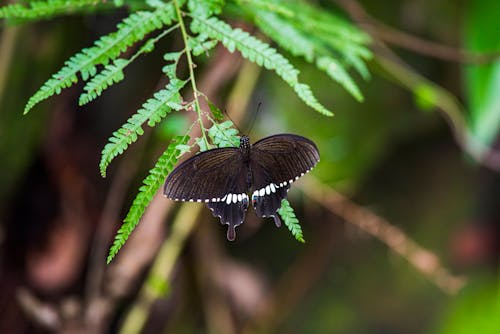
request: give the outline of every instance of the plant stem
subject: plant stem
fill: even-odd
[[[198,98],[198,90],[196,84],[193,67],[195,66],[192,60],[191,53],[188,42],[188,36],[182,16],[179,5],[177,0],[172,0],[176,10],[182,34],[183,41],[184,43],[188,65],[190,79],[193,91],[193,95],[195,104],[195,109],[198,115],[198,121],[200,126],[200,130],[203,140],[205,141],[206,147],[210,147],[206,136],[201,113],[201,109]]]

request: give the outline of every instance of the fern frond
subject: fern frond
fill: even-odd
[[[157,36],[148,40],[129,60],[121,59],[117,59],[113,61],[113,63],[106,65],[102,71],[87,82],[84,88],[85,93],[80,94],[79,105],[81,106],[88,103],[101,95],[102,92],[110,86],[123,80],[124,76],[123,70],[138,57],[142,54],[150,52],[154,50],[155,43],[178,27],[178,25],[174,25]]]
[[[224,119],[224,116],[221,110],[207,98],[206,99],[207,103],[209,107],[211,114],[214,116],[215,120],[220,121]]]
[[[208,130],[208,134],[212,141],[216,146],[220,148],[225,147],[239,147],[240,139],[238,135],[238,131],[233,127],[232,121],[226,121],[222,123],[214,123],[212,127]]]
[[[332,79],[336,81],[340,84],[353,96],[360,102],[364,100],[364,98],[360,90],[351,77],[343,67],[343,66],[334,59],[330,57],[319,57],[316,62],[318,68],[326,72]]]
[[[290,231],[297,241],[305,243],[303,235],[302,229],[296,216],[293,209],[287,199],[283,199],[281,203],[281,208],[277,211]]]
[[[18,3],[10,4],[0,8],[0,19],[20,20],[27,21],[25,20],[44,19],[63,14],[70,14],[87,10],[95,7],[104,5],[104,1],[100,0],[49,0],[45,1],[32,1],[25,5]]]
[[[102,92],[110,86],[123,80],[124,76],[123,70],[129,63],[129,61],[124,59],[115,59],[112,64],[106,65],[104,69],[97,75],[93,77],[90,81],[89,80],[83,89],[87,92],[81,94],[79,98],[79,105],[81,106],[88,103],[96,98],[101,95]]]
[[[185,145],[189,139],[189,135],[176,137],[169,145],[165,152],[160,157],[153,169],[151,169],[148,176],[144,179],[143,184],[139,189],[139,192],[134,200],[122,225],[116,234],[114,242],[110,249],[107,259],[107,263],[109,264],[127,240],[134,229],[137,225],[145,210],[151,201],[153,197],[158,191],[168,175],[178,160],[179,154],[178,145]]]
[[[211,38],[219,40],[230,52],[239,51],[243,57],[267,69],[275,71],[281,78],[293,88],[301,99],[308,105],[312,107],[319,112],[328,116],[334,115],[328,109],[321,105],[313,95],[310,89],[307,85],[299,83],[298,78],[299,71],[283,56],[273,48],[267,44],[252,36],[248,33],[238,28],[234,29],[226,23],[214,17],[204,19],[193,16],[193,21],[192,28],[195,32],[208,34]],[[306,90],[309,94],[303,94]]]
[[[77,73],[79,73],[84,81],[96,74],[96,65],[102,64],[105,65],[111,60],[116,58],[129,47],[138,41],[143,39],[145,35],[166,25],[170,25],[175,18],[174,7],[170,4],[165,4],[164,7],[160,8],[153,12],[142,11],[133,13],[119,24],[117,31],[102,37],[94,43],[93,47],[87,48],[78,53],[65,62],[65,66],[62,68],[47,81],[42,86],[29,100],[24,110],[24,115],[28,112],[38,103],[46,99],[55,94],[59,94],[64,88],[68,88],[78,81]]]
[[[179,92],[187,82],[177,79],[171,81],[166,88],[155,93],[153,97],[147,100],[137,112],[127,120],[127,122],[110,137],[108,142],[103,149],[100,164],[100,170],[103,177],[106,177],[106,170],[111,161],[117,156],[125,151],[129,145],[136,141],[140,135],[144,133],[142,126],[146,123],[152,127],[161,121],[172,109],[178,107],[181,100]]]
[[[283,48],[295,56],[300,56],[305,58],[309,62],[313,62],[316,47],[311,38],[310,38],[297,29],[286,20],[274,13],[261,10],[254,10],[253,13],[255,18],[255,22],[259,29],[276,42]]]
[[[225,1],[223,0],[188,0],[188,6],[190,13],[197,17],[203,17],[207,18],[215,14],[220,14],[224,5]]]
[[[311,63],[315,63],[318,69],[323,71],[342,86],[358,101],[363,101],[363,96],[355,82],[341,63],[333,58],[334,54],[327,47],[326,42],[317,37],[313,38],[293,23],[273,13],[253,9],[256,25],[283,48],[296,56],[301,56]],[[336,46],[338,51],[346,61],[346,63],[351,64],[366,78],[369,74],[363,61],[359,56],[367,56],[367,50],[363,45],[358,48],[348,46],[344,46],[337,43]],[[350,41],[343,44],[356,44]],[[355,49],[358,53],[351,51]]]

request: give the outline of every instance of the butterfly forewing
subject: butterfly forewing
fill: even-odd
[[[237,184],[237,180],[241,164],[241,154],[237,148],[222,148],[202,152],[187,160],[173,170],[168,176],[165,183],[164,191],[164,195],[170,199],[184,201],[196,201],[203,202],[221,200],[228,191],[228,187],[232,187]],[[242,189],[243,193],[247,189]]]
[[[170,173],[165,183],[164,193],[167,197],[175,200],[205,202],[212,211],[214,216],[219,217],[222,224],[228,224],[227,239],[235,240],[235,227],[241,224],[244,220],[249,201],[247,193],[248,189],[246,178],[248,171],[248,166],[243,162],[240,150],[236,148],[222,148],[203,152],[191,158],[184,162]]]

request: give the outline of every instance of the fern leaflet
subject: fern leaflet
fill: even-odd
[[[189,136],[177,136],[169,145],[165,152],[161,155],[153,169],[151,169],[148,176],[144,179],[143,184],[139,189],[139,192],[134,200],[122,225],[116,234],[114,242],[110,249],[107,259],[107,263],[109,264],[127,240],[134,229],[137,225],[145,210],[151,201],[154,195],[158,192],[166,177],[170,172],[178,161],[179,153],[177,145],[184,145],[189,141]]]
[[[243,57],[267,69],[275,71],[280,77],[294,89],[297,94],[305,103],[324,115],[330,116],[334,115],[330,111],[319,103],[308,86],[298,82],[298,76],[299,72],[288,60],[267,44],[252,36],[246,32],[238,28],[234,29],[226,23],[214,17],[206,19],[202,19],[198,17],[193,17],[193,23],[191,26],[194,31],[200,33],[202,32],[207,34],[212,38],[219,40],[230,52],[239,51]]]
[[[105,177],[107,167],[114,158],[125,151],[129,145],[136,141],[138,137],[144,133],[142,126],[145,123],[152,127],[161,121],[173,108],[176,109],[179,107],[181,99],[179,92],[187,82],[177,79],[171,81],[166,88],[155,93],[153,97],[147,100],[137,112],[127,120],[127,122],[110,137],[108,142],[103,149],[100,165],[100,170],[103,177]]]
[[[226,121],[222,123],[214,123],[212,127],[209,129],[208,134],[212,141],[216,146],[220,148],[225,147],[239,147],[240,139],[238,135],[238,130],[234,129],[232,121]]]
[[[28,20],[49,18],[57,15],[74,13],[91,9],[97,6],[102,7],[104,1],[98,0],[48,0],[46,1],[32,1],[26,6],[18,3],[6,5],[0,9],[0,18],[4,19],[19,20],[27,21]]]
[[[281,208],[277,211],[290,231],[297,241],[304,243],[305,241],[303,235],[302,229],[296,216],[293,209],[287,199],[283,199],[281,203]]]
[[[124,76],[123,70],[130,62],[124,59],[116,59],[110,64],[106,65],[104,69],[99,74],[95,76],[89,81],[87,83],[84,88],[86,92],[81,94],[79,98],[79,105],[81,106],[88,103],[96,98],[101,95],[102,91],[106,89],[110,86],[123,80]]]
[[[55,74],[29,99],[24,111],[25,114],[37,104],[55,94],[59,94],[64,88],[68,88],[78,81],[77,73],[80,73],[83,80],[85,81],[96,74],[96,65],[102,64],[105,65],[111,60],[117,57],[130,46],[138,41],[143,39],[145,35],[165,25],[169,25],[175,18],[174,9],[171,4],[165,4],[163,8],[160,8],[153,12],[141,11],[133,13],[119,24],[117,31],[102,37],[94,43],[93,47],[87,48],[78,53],[65,62],[65,66]]]
[[[155,43],[179,26],[175,25],[164,31],[156,37],[149,39],[129,60],[121,59],[117,59],[113,61],[113,63],[106,65],[103,70],[89,81],[87,83],[84,88],[86,92],[81,94],[79,100],[79,105],[81,106],[90,102],[100,96],[102,92],[110,86],[123,80],[124,76],[123,69],[131,63],[142,54],[151,52],[154,49]]]

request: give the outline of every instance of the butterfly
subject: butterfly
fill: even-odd
[[[251,202],[258,217],[272,217],[277,227],[282,225],[277,212],[280,208],[282,200],[286,197],[292,183],[300,177],[311,170],[320,160],[319,152],[315,144],[310,140],[302,136],[291,134],[277,134],[262,139],[251,145],[248,135],[240,137],[240,147],[218,148],[204,151],[183,162],[168,175],[164,187],[164,194],[167,198],[177,201],[204,202],[216,217],[220,218],[221,224],[228,224],[227,239],[233,241],[236,236],[235,228],[243,223],[249,204],[249,197],[247,193],[251,193]]]

